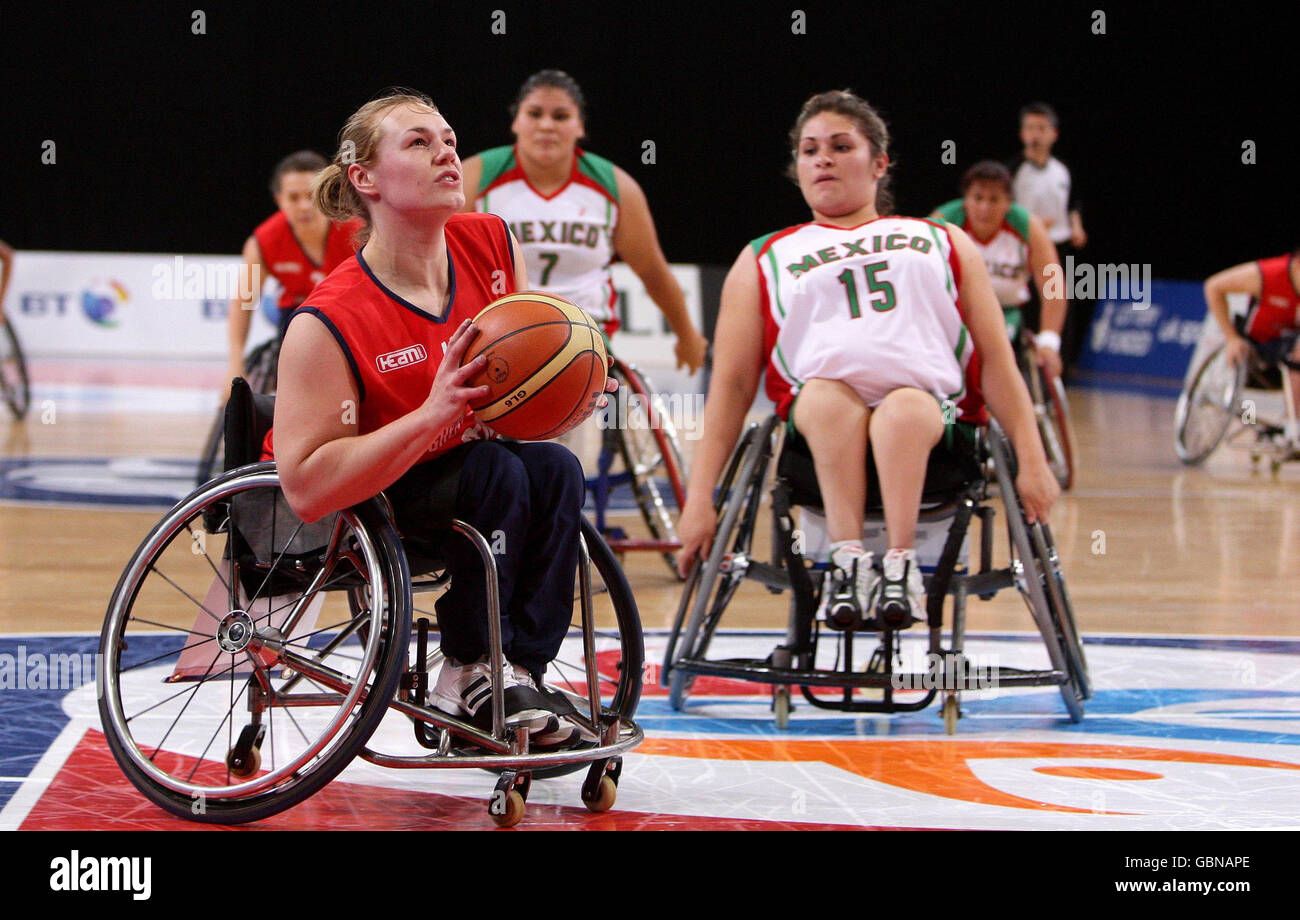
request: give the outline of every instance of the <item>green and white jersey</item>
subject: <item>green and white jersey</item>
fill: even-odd
[[[764,349],[767,355],[767,392],[784,418],[802,383],[813,378],[839,379],[854,388],[870,407],[898,388],[915,387],[957,404],[965,395],[965,370],[973,349],[958,303],[960,264],[944,225],[926,220],[884,216],[849,229],[822,223],[806,223],[756,239],[750,244],[758,265],[764,322]]]
[[[1030,299],[1028,242],[1030,214],[1023,206],[1013,203],[997,232],[989,239],[979,239],[969,224],[962,199],[954,199],[939,207],[936,212],[947,222],[960,227],[969,235],[981,254],[989,273],[993,288],[1000,304],[1007,309],[1021,306]]]
[[[502,216],[519,243],[527,265],[530,286],[570,300],[585,310],[611,334],[617,329],[616,297],[609,268],[614,256],[613,235],[619,216],[618,195],[613,164],[598,156],[577,149],[570,178],[563,187],[547,197],[532,187],[518,162],[513,146],[502,146],[479,153],[483,166],[475,209]]]

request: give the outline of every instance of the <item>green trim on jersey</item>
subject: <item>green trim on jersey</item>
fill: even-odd
[[[772,294],[776,307],[782,318],[786,318],[786,313],[781,302],[779,290],[780,278],[780,269],[776,261],[774,250],[768,248],[767,256],[771,265],[771,270],[773,278],[773,287]]]
[[[513,146],[508,145],[486,150],[478,154],[482,164],[482,172],[479,182],[478,194],[482,194],[497,179],[515,166],[515,159]]]
[[[777,230],[750,241],[749,245],[753,250],[756,257],[760,255],[765,244],[778,234],[784,232],[783,230]]]
[[[603,157],[584,151],[579,151],[577,166],[580,173],[600,185],[615,204],[619,202],[619,198],[614,165]]]
[[[1030,212],[1020,204],[1012,202],[1004,221],[1021,240],[1028,244],[1030,231]],[[942,219],[959,227],[964,227],[966,220],[966,215],[963,199],[958,198],[947,202],[935,209]]]
[[[938,235],[937,228],[932,222],[926,221],[927,226],[936,244],[936,251],[942,261],[945,271],[945,284],[947,293],[955,299],[958,295],[949,259],[943,255],[942,241]]]

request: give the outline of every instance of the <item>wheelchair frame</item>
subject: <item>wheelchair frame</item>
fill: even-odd
[[[1300,363],[1283,356],[1273,357],[1258,343],[1248,338],[1251,347],[1248,360],[1233,369],[1226,364],[1226,344],[1220,344],[1207,355],[1183,387],[1176,406],[1174,436],[1176,454],[1185,465],[1194,466],[1203,463],[1225,439],[1230,447],[1249,451],[1252,465],[1257,465],[1263,456],[1269,456],[1271,473],[1277,473],[1283,463],[1300,457],[1278,441],[1285,433],[1284,423],[1255,416],[1248,423],[1243,391],[1248,388],[1282,391],[1287,420],[1294,421],[1292,382],[1285,369],[1300,370]],[[1271,385],[1274,373],[1281,377],[1278,386]],[[1195,429],[1203,418],[1205,422],[1204,433]],[[1230,435],[1235,417],[1239,425]],[[1288,340],[1283,350],[1289,351],[1291,346]]]
[[[928,672],[908,673],[894,671],[902,636],[887,626],[880,631],[880,644],[865,671],[853,671],[853,640],[857,632],[877,632],[872,623],[862,630],[833,631],[816,620],[819,589],[804,558],[795,548],[790,484],[778,475],[773,490],[773,562],[752,558],[752,546],[767,470],[773,458],[780,420],[774,416],[748,427],[729,460],[714,503],[720,519],[708,560],[693,567],[675,618],[663,666],[663,681],[674,709],[684,709],[696,675],[712,675],[773,685],[773,707],[778,728],[788,727],[792,687],[799,686],[805,699],[814,706],[842,711],[887,713],[925,709],[942,691],[945,729],[952,734],[960,714],[959,693],[994,686],[1059,686],[1070,719],[1078,722],[1091,692],[1086,662],[1050,529],[1042,522],[1027,526],[1014,489],[1013,453],[996,423],[991,423],[978,446],[982,464],[991,464],[999,493],[1015,503],[1007,522],[1013,557],[1005,569],[991,566],[994,508],[987,503],[989,482],[983,477],[970,481],[940,503],[922,511],[922,522],[953,518],[936,571],[927,581]],[[1015,586],[1026,599],[1049,654],[1050,669],[1030,670],[996,666],[968,667],[964,654],[965,602],[972,595],[987,599],[1001,589]],[[766,659],[710,659],[706,653],[728,603],[743,580],[754,579],[774,593],[793,591],[786,638]],[[956,567],[972,516],[981,521],[978,570],[969,573]],[[816,668],[817,648],[823,628],[836,638],[838,668]],[[954,598],[950,647],[943,644],[943,608],[947,594]],[[927,690],[919,699],[896,701],[894,692],[916,687]],[[883,690],[882,700],[854,700],[855,689]],[[815,694],[812,688],[838,688],[843,692],[837,700]]]
[[[613,806],[624,753],[639,745],[644,735],[632,719],[642,688],[644,649],[635,601],[612,552],[584,517],[577,576],[581,664],[565,662],[566,672],[584,675],[545,689],[569,707],[564,717],[597,738],[593,746],[530,752],[528,731],[505,725],[500,610],[493,548],[481,533],[459,519],[445,523],[476,546],[484,565],[488,602],[489,662],[494,676],[490,730],[425,706],[430,669],[442,656],[427,649],[429,620],[416,624],[416,661],[409,663],[414,594],[443,590],[448,573],[416,582],[384,494],[308,526],[296,518],[284,500],[273,461],[236,467],[198,488],[170,510],[141,543],[114,590],[99,642],[106,682],[98,704],[109,747],[126,776],[150,801],[181,817],[216,823],[239,823],[267,818],[304,800],[332,780],[357,756],[380,766],[402,768],[480,767],[500,774],[489,803],[489,815],[501,827],[521,821],[532,778],[561,775],[589,766],[580,797],[589,810],[603,812]],[[182,673],[180,663],[164,681],[142,667],[167,667],[174,650],[136,662],[132,639],[154,627],[183,636],[181,655],[206,645],[211,660],[202,674]],[[408,717],[423,755],[388,754],[366,746],[389,709]],[[346,590],[349,615],[340,622],[296,636],[316,597],[332,590]],[[177,725],[193,706],[192,719],[221,717],[202,751],[182,739],[167,747]],[[200,547],[210,573],[195,562],[192,584],[216,579],[203,600],[177,583],[176,568],[187,547],[196,556]],[[597,627],[596,596],[610,606],[617,631],[617,661],[604,661],[596,643],[610,639],[608,628]],[[195,627],[176,627],[172,607],[198,612]],[[207,555],[206,540],[225,536],[219,566]],[[327,711],[323,728],[293,714],[304,710]],[[224,730],[227,750],[223,760],[207,756]],[[236,733],[236,703],[245,701],[249,721]],[[270,770],[262,770],[262,748],[269,740]],[[229,683],[229,707],[213,697]],[[280,739],[276,745],[275,712],[282,712]],[[287,761],[277,753],[292,744]]]

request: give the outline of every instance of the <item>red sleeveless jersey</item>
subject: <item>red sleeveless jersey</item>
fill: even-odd
[[[1284,255],[1257,261],[1261,276],[1261,288],[1259,297],[1254,300],[1248,312],[1245,329],[1247,337],[1261,344],[1277,339],[1285,331],[1300,328],[1300,293],[1296,289],[1290,277],[1291,255]]]
[[[330,222],[325,241],[324,261],[320,264],[313,262],[296,236],[285,214],[280,210],[254,229],[253,235],[257,242],[263,263],[284,288],[277,305],[282,309],[292,309],[303,302],[312,289],[355,252],[353,241],[356,232],[362,225],[361,221]]]
[[[299,314],[309,314],[325,324],[343,351],[359,392],[358,433],[363,435],[386,425],[418,408],[427,398],[449,338],[465,319],[472,319],[489,303],[516,290],[513,258],[506,223],[496,215],[467,213],[450,217],[444,231],[448,254],[450,306],[444,318],[436,317],[388,290],[372,273],[360,252],[336,269],[295,313],[292,321],[300,321]],[[438,456],[463,442],[491,435],[467,409],[463,417],[436,437],[421,462]],[[271,459],[272,439],[270,432],[264,442],[263,459]]]

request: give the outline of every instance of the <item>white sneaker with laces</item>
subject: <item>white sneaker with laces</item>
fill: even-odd
[[[894,628],[904,628],[923,616],[924,608],[921,598],[924,594],[924,585],[921,571],[914,549],[890,549],[882,561],[883,577],[880,585],[877,611],[882,620]]]
[[[492,691],[490,663],[485,658],[468,664],[459,664],[449,657],[444,662],[433,690],[432,702],[435,707],[452,715],[467,717],[475,725],[486,730],[491,730]],[[553,729],[556,717],[530,679],[525,683],[519,680],[514,666],[507,662],[503,668],[505,724],[508,728],[526,726],[531,735]]]

